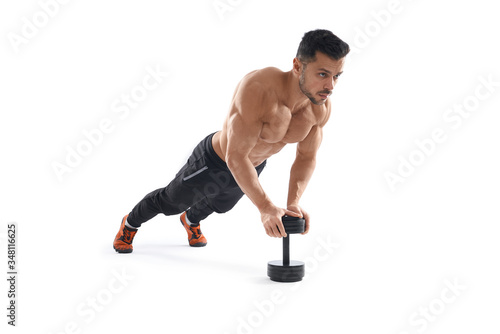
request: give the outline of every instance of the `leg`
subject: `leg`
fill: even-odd
[[[167,187],[158,189],[146,195],[132,210],[129,215],[127,220],[130,225],[134,227],[140,227],[142,223],[146,222],[160,213],[167,215],[172,215],[181,213],[197,202],[202,200],[206,195],[204,194],[209,175],[210,177],[209,168],[214,168],[207,159],[205,147],[208,140],[212,140],[210,135],[196,147],[186,163],[177,174]]]
[[[202,200],[206,196],[202,193],[206,188],[207,176],[214,175],[217,169],[217,164],[210,163],[209,150],[206,149],[211,147],[211,140],[213,135],[209,135],[196,146],[187,162],[176,175],[174,179],[167,187],[158,189],[148,194],[133,208],[131,212],[122,219],[122,223],[113,243],[114,249],[120,253],[129,253],[133,251],[132,242],[138,228],[143,223],[160,213],[167,215],[171,215],[180,213],[186,210],[194,204]],[[193,231],[196,237],[202,231]],[[191,229],[189,225],[185,226],[187,230]],[[208,173],[209,166],[213,169]],[[212,212],[206,212],[207,215]]]

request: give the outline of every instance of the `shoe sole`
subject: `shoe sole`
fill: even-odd
[[[131,249],[121,250],[114,247],[113,247],[116,252],[119,253],[132,253],[133,249]]]
[[[192,245],[190,244],[191,247],[203,247],[207,245],[207,243],[205,243],[199,242],[201,243],[192,244]]]

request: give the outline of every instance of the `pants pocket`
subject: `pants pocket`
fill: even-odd
[[[193,172],[187,175],[182,178],[183,181],[186,181],[202,173],[208,169],[208,166],[205,165]]]

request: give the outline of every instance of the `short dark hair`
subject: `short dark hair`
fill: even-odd
[[[299,45],[296,57],[305,64],[316,61],[316,52],[319,51],[336,60],[343,58],[348,54],[350,50],[349,45],[328,30],[318,29],[305,33]]]

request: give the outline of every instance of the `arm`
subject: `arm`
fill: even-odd
[[[290,176],[288,196],[287,205],[298,205],[300,199],[314,171],[316,164],[316,155],[322,140],[322,129],[318,126],[314,126],[308,135],[303,141],[298,143],[297,146],[296,157],[291,169]]]
[[[227,125],[227,147],[225,160],[238,185],[251,201],[260,209],[271,202],[261,186],[255,168],[249,158],[250,153],[257,143],[263,124],[261,117],[261,112],[262,106],[258,106],[267,99],[263,91],[256,84],[244,84],[236,96],[229,117]]]
[[[296,158],[291,168],[289,186],[287,205],[287,209],[298,213],[305,218],[306,226],[304,234],[308,233],[310,220],[308,213],[299,207],[299,201],[308,184],[316,165],[316,154],[320,146],[322,139],[322,127],[318,125],[313,127],[309,134],[303,141],[298,143],[297,146]]]
[[[276,207],[264,191],[259,181],[257,172],[248,156],[257,143],[259,139],[263,124],[262,118],[264,111],[268,108],[272,108],[273,103],[264,90],[258,84],[244,83],[235,97],[229,117],[227,125],[227,147],[225,160],[233,176],[241,189],[260,211],[263,224],[267,234],[274,237],[286,236],[281,220],[281,217],[286,214],[291,215],[298,215],[287,210]]]

